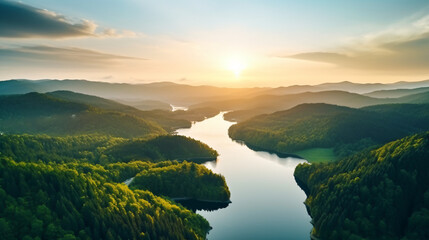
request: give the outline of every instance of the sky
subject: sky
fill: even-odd
[[[333,0],[295,0],[241,0],[183,0],[177,1],[157,0],[36,0],[8,1],[0,0],[0,79],[86,79],[96,81],[136,83],[167,81],[193,85],[210,85],[234,87],[249,87],[253,86],[270,87],[348,81],[363,83],[429,80],[429,0],[365,0],[355,1]]]

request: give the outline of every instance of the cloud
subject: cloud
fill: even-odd
[[[122,61],[129,60],[146,60],[146,59],[112,54],[95,51],[87,49],[77,48],[72,47],[68,48],[45,46],[21,46],[23,47],[11,48],[0,48],[0,64],[12,64],[15,66],[21,65],[22,67],[33,66],[40,66],[53,67],[57,66],[76,67],[104,67],[115,64]]]
[[[93,22],[85,19],[81,19],[76,22],[72,22],[64,16],[48,10],[36,8],[22,3],[0,0],[0,37],[7,38],[59,38],[82,37],[119,37],[132,35],[132,31],[122,31],[119,33],[113,29],[105,29],[98,33],[96,31],[98,26]]]
[[[352,45],[335,52],[310,52],[297,54],[285,57],[304,60],[334,64],[340,67],[381,71],[408,71],[429,72],[429,16],[426,16],[410,24],[405,28],[391,29],[375,34],[370,34],[356,41]]]

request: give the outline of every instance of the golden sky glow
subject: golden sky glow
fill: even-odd
[[[29,79],[85,79],[99,81],[141,83],[161,81],[171,81],[190,85],[245,86],[282,86],[344,81],[371,82],[415,81],[429,78],[429,5],[428,1],[362,1],[350,2],[330,0],[323,3],[316,1],[311,5],[298,1],[199,1],[185,0],[180,3],[173,1],[168,4],[151,1],[124,0],[119,2],[91,1],[56,1],[50,0],[11,2],[0,0],[0,9],[10,12],[17,10],[22,16],[22,23],[10,22],[0,17],[0,79],[24,78]],[[27,22],[40,22],[40,26],[31,28],[26,27]]]

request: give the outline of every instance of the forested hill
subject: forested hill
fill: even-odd
[[[147,191],[136,190],[132,191],[125,185],[112,182],[92,170],[90,165],[82,168],[75,166],[52,164],[16,162],[8,158],[0,157],[0,221],[0,229],[1,239],[7,240],[20,239],[54,239],[67,240],[90,239],[98,240],[135,239],[162,239],[166,240],[175,239],[204,239],[210,227],[207,221],[200,216],[171,202],[156,196]]]
[[[228,202],[230,194],[224,178],[220,175],[214,173],[202,165],[185,161],[181,162],[166,160],[192,156],[217,156],[217,152],[200,142],[186,137],[168,135],[148,140],[118,138],[96,135],[71,136],[61,137],[22,135],[4,135],[0,136],[0,206],[7,206],[0,209],[0,229],[1,239],[58,239],[65,240],[96,239],[205,239],[210,227],[208,222],[200,216],[170,201],[153,194],[152,191],[164,196],[194,198],[223,202]],[[133,160],[145,160],[129,162],[127,156],[112,156],[119,145],[121,150],[125,146],[138,146],[143,151]],[[137,185],[131,191],[123,182],[137,175]],[[175,141],[176,146],[167,152],[157,145]],[[138,181],[143,179],[152,179],[152,181]]]
[[[362,152],[335,163],[321,164],[301,164],[296,167],[294,175],[297,182],[307,195],[306,204],[313,220],[313,235],[320,239],[338,240],[353,239],[399,239],[404,240],[429,239],[429,132],[399,139],[371,151]]]
[[[293,153],[300,150],[317,147],[336,148],[336,153],[341,156],[347,155],[354,151],[377,144],[381,144],[415,133],[429,129],[429,110],[428,105],[409,104],[405,105],[382,105],[360,109],[356,109],[326,104],[303,104],[291,109],[267,115],[261,115],[232,126],[229,130],[230,137],[236,140],[241,140],[251,147],[282,153]]]
[[[54,162],[58,163],[81,162],[104,165],[109,163],[122,162],[127,162],[134,160],[153,162],[157,162],[169,160],[186,160],[200,163],[207,161],[215,160],[218,155],[218,153],[207,145],[194,139],[182,136],[167,135],[148,139],[127,139],[96,135],[89,135],[58,137],[54,137],[43,135],[0,135],[0,156],[5,156],[13,158],[17,161],[36,162],[41,161],[47,163]]]
[[[35,93],[28,93],[30,94],[3,96],[0,97],[0,131],[4,133],[22,133],[58,135],[102,134],[123,137],[147,137],[165,134],[167,133],[163,128],[154,122],[150,121],[131,115],[118,112],[106,111],[84,104],[62,100],[45,94]]]

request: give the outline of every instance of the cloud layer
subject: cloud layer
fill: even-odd
[[[13,38],[34,38],[38,37],[51,38],[80,37],[85,36],[93,36],[97,26],[96,24],[88,20],[83,19],[76,23],[71,22],[63,16],[47,10],[37,8],[20,3],[0,0],[0,37]]]
[[[405,29],[394,29],[377,34],[364,37],[364,40],[352,46],[345,50],[336,52],[310,52],[287,56],[288,58],[292,58],[318,62],[330,63],[342,67],[367,70],[388,71],[410,71],[429,72],[429,17],[427,16],[413,23]]]
[[[96,67],[96,66],[105,67],[117,63],[118,61],[129,60],[144,60],[144,59],[111,54],[86,49],[78,48],[66,48],[46,46],[22,46],[24,47],[12,48],[0,48],[0,63],[4,64],[13,63],[17,66],[17,63],[23,66],[35,65],[50,66],[61,66]]]

